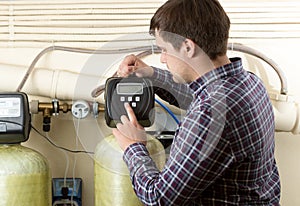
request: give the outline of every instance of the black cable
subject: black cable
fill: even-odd
[[[90,154],[94,154],[94,152],[92,152],[81,150],[73,150],[63,147],[57,145],[53,142],[46,136],[39,131],[33,126],[32,125],[32,129],[38,134],[42,137],[46,139],[50,144],[59,149],[65,150],[65,151],[73,153],[83,153]]]

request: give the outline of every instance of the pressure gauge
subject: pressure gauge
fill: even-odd
[[[115,77],[107,79],[106,83],[105,92],[105,114],[106,124],[110,127],[116,127],[116,123],[120,122],[120,117],[123,115],[127,115],[124,105],[127,101],[132,108],[136,116],[139,123],[140,124],[145,127],[148,127],[152,125],[154,120],[154,114],[153,110],[154,106],[154,93],[152,83],[149,79],[145,78],[131,77],[125,78]]]

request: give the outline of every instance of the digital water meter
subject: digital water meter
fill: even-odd
[[[106,124],[110,127],[116,127],[116,123],[120,122],[120,117],[127,114],[124,106],[125,102],[129,103],[135,114],[139,123],[140,124],[145,127],[148,127],[152,125],[154,120],[154,114],[153,110],[154,106],[154,93],[152,83],[149,79],[145,78],[131,77],[125,78],[115,77],[107,79],[105,89],[105,114]]]
[[[26,94],[21,92],[15,92],[11,93],[0,93],[0,144],[8,144],[24,142],[28,139],[31,127],[31,118],[29,108],[28,98]]]

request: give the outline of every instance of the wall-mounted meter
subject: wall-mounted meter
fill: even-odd
[[[24,142],[28,139],[31,127],[31,118],[29,108],[28,98],[25,93],[17,92],[12,93],[0,93],[0,144],[8,144]]]
[[[131,77],[125,78],[113,77],[108,79],[107,78],[105,89],[105,114],[106,124],[110,127],[116,127],[116,123],[120,122],[120,117],[127,114],[124,106],[125,102],[129,103],[135,113],[136,116],[139,123],[140,124],[145,127],[148,127],[152,125],[154,120],[154,114],[153,110],[154,106],[154,93],[152,83],[149,79],[143,78]]]

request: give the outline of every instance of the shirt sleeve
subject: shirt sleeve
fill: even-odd
[[[194,111],[190,111],[177,130],[173,142],[169,158],[162,172],[159,172],[149,155],[145,146],[137,143],[130,146],[124,153],[124,160],[128,166],[134,189],[137,195],[145,205],[187,205],[197,197],[211,184],[219,177],[230,164],[234,158],[232,154],[229,141],[222,137],[224,126],[218,115],[212,115],[210,110],[205,109]]]
[[[189,87],[188,84],[178,83],[174,82],[172,75],[168,70],[164,70],[153,67],[154,71],[154,73],[152,77],[155,90],[155,92],[159,97],[163,99],[169,103],[178,107],[182,109],[187,109],[193,99],[192,91]]]

